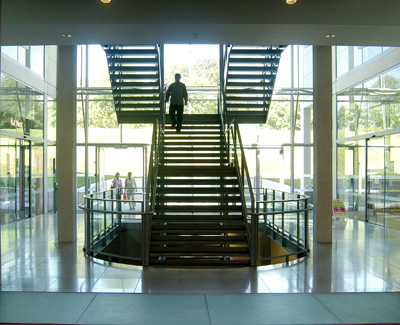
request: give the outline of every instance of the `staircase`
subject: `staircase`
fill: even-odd
[[[153,123],[155,119],[160,116],[160,111],[163,107],[164,102],[160,96],[162,93],[162,79],[160,53],[160,49],[158,45],[132,46],[104,45],[103,48],[107,57],[110,79],[118,123]]]
[[[195,265],[208,266],[247,266],[250,262],[248,241],[241,203],[237,177],[234,167],[228,165],[226,149],[223,135],[218,121],[208,124],[199,124],[183,125],[180,134],[167,127],[164,135],[163,150],[161,154],[161,164],[158,169],[156,214],[153,218],[151,236],[150,259],[150,265],[177,266],[191,266]]]
[[[229,120],[235,119],[237,123],[264,123],[266,122],[282,51],[286,48],[283,46],[231,46],[226,50],[225,67],[225,75],[224,100]]]

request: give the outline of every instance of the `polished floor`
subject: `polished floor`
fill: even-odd
[[[400,322],[400,231],[389,229],[355,220],[348,220],[333,227],[333,244],[319,244],[311,242],[311,255],[302,261],[292,262],[289,266],[281,265],[260,268],[188,269],[141,268],[132,266],[118,267],[105,262],[89,260],[83,255],[83,216],[78,216],[78,241],[70,244],[57,243],[56,219],[55,215],[47,215],[1,226],[1,255],[0,322],[23,322],[30,318],[32,323],[39,322],[71,324],[320,324],[389,323]],[[43,313],[43,306],[55,305],[51,312]],[[19,308],[11,308],[14,302],[20,307],[22,302],[24,313]],[[147,294],[143,295],[126,295],[126,293]],[[108,316],[111,310],[113,317]]]

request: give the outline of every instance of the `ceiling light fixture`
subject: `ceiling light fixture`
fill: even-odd
[[[111,2],[111,0],[100,0],[101,2],[107,4]]]
[[[286,3],[290,5],[294,4],[298,1],[296,0],[286,0]]]
[[[62,34],[62,36],[66,38],[71,38],[72,36],[72,34],[66,33]]]
[[[335,38],[336,35],[334,34],[328,34],[324,36],[327,38]]]

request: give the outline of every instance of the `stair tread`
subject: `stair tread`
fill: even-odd
[[[157,193],[191,193],[189,194],[195,193],[199,194],[204,193],[214,193],[233,194],[238,194],[239,192],[239,188],[237,187],[230,187],[226,188],[216,187],[175,187],[162,187],[164,188],[159,188],[157,189]]]
[[[185,258],[181,259],[177,259],[155,260],[151,260],[151,265],[159,265],[178,266],[185,265],[187,266],[192,265],[213,266],[217,265],[222,266],[247,266],[251,263],[250,262],[249,260],[216,260],[206,259],[208,260],[196,259]]]

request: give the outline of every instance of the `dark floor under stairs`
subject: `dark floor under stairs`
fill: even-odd
[[[166,128],[161,156],[161,163],[159,167],[156,206],[156,213],[153,219],[151,236],[150,265],[177,266],[211,266],[215,265],[236,266],[245,266],[250,264],[248,240],[243,216],[237,177],[234,166],[229,167],[224,139],[219,124],[192,124],[182,126],[182,131],[178,133],[173,129]]]

